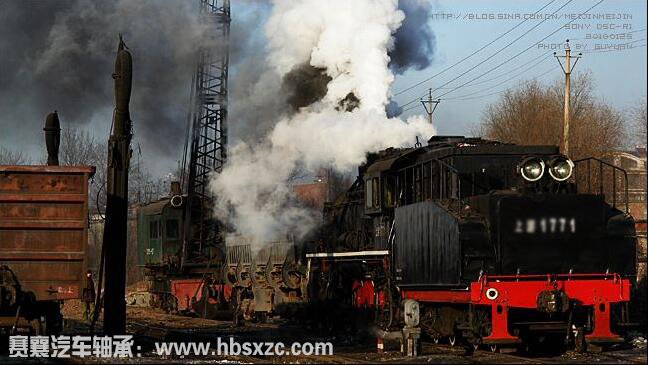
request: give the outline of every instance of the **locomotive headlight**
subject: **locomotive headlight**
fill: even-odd
[[[554,179],[558,181],[564,181],[570,178],[573,172],[574,163],[570,159],[563,157],[557,157],[550,162],[549,171],[550,176]]]
[[[529,182],[533,182],[539,180],[543,176],[545,168],[545,164],[543,160],[539,158],[535,157],[531,157],[522,161],[519,167],[519,171],[523,178]]]

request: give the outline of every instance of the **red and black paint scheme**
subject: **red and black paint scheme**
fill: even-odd
[[[465,137],[432,137],[425,146],[401,149],[389,149],[368,156],[366,163],[360,166],[358,179],[348,191],[325,208],[326,226],[317,245],[308,256],[311,288],[339,288],[333,292],[315,289],[311,298],[345,300],[357,307],[367,308],[384,329],[396,328],[407,322],[402,304],[408,299],[418,301],[421,331],[435,340],[446,338],[453,344],[459,340],[474,345],[504,346],[529,343],[541,338],[557,338],[583,349],[588,343],[604,344],[619,342],[625,327],[630,324],[628,304],[635,279],[636,235],[632,218],[627,214],[626,171],[595,158],[571,161],[554,146],[521,146]]]

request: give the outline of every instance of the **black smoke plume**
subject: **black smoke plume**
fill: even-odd
[[[146,154],[177,160],[180,156],[195,56],[197,46],[203,38],[205,30],[198,20],[196,7],[193,1],[156,1],[152,0],[130,1],[115,0],[109,1],[70,0],[64,1],[31,1],[3,1],[0,16],[0,121],[0,128],[7,130],[13,126],[39,131],[45,114],[56,109],[61,117],[62,128],[80,127],[87,128],[90,121],[110,124],[114,102],[112,73],[118,38],[121,33],[133,56],[133,93],[130,107],[136,141],[140,141]]]
[[[57,109],[64,128],[97,126],[89,123],[105,123],[106,129],[111,120],[114,100],[112,73],[118,35],[122,33],[134,59],[133,92],[130,108],[134,125],[135,141],[141,143],[145,161],[158,160],[176,161],[181,157],[196,50],[207,31],[198,21],[196,1],[120,0],[62,0],[58,1],[17,0],[1,2],[0,27],[0,142],[12,149],[26,143],[42,145],[42,125],[45,115]],[[301,85],[284,95],[288,83],[268,67],[262,20],[271,6],[265,2],[249,2],[245,9],[247,17],[239,15],[236,2],[232,4],[229,95],[230,142],[235,143],[236,139],[255,139],[264,136],[282,116],[294,112],[295,105],[300,105]],[[434,46],[434,36],[427,23],[431,7],[425,1],[399,0],[399,7],[408,16],[395,34],[390,66],[396,72],[404,72],[408,67],[423,68],[429,64]],[[327,81],[321,71],[310,73],[315,79],[305,94],[320,98],[325,94]]]
[[[394,35],[394,48],[389,52],[390,60],[389,67],[395,74],[401,74],[411,68],[418,70],[424,69],[430,65],[434,53],[435,41],[435,36],[428,22],[431,18],[432,6],[430,1],[424,0],[398,0],[398,8],[405,13],[405,18],[401,26]]]
[[[403,108],[396,103],[395,101],[390,99],[388,104],[387,104],[385,108],[388,119],[389,118],[397,117],[403,113]]]
[[[303,64],[295,67],[283,77],[283,89],[287,97],[288,104],[296,110],[302,107],[308,106],[321,99],[326,95],[328,83],[333,79],[326,74],[326,68],[317,68],[307,64]]]

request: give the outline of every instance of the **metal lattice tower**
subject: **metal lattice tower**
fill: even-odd
[[[185,217],[183,265],[194,256],[217,240],[216,225],[211,218],[212,196],[209,190],[209,173],[220,172],[227,158],[227,81],[228,77],[230,9],[229,0],[199,0],[200,12],[200,19],[208,28],[208,35],[198,51],[196,69],[192,82],[192,110],[190,118],[191,128],[190,139],[187,138],[186,144],[190,144],[189,175],[186,182],[188,206]],[[187,165],[185,156],[183,164]]]

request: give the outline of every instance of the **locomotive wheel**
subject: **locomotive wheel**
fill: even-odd
[[[499,347],[495,344],[491,345],[490,344],[490,348],[491,352],[495,353],[499,352]]]

